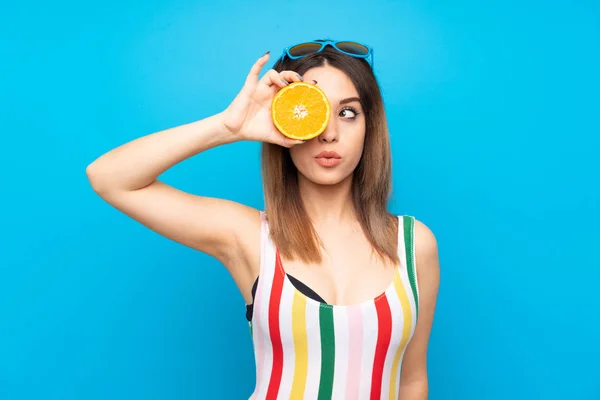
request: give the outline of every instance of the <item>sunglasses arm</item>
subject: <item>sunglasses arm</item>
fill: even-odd
[[[374,70],[374,51],[372,47],[370,51],[371,61],[371,69]]]

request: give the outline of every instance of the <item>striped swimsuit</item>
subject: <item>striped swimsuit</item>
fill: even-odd
[[[414,217],[399,216],[398,251],[400,263],[388,288],[376,298],[353,305],[329,305],[310,298],[297,289],[284,271],[278,251],[270,238],[266,215],[261,212],[261,255],[259,280],[254,299],[252,319],[250,323],[256,361],[256,386],[251,400],[295,399],[333,399],[337,400],[398,399],[402,364],[405,349],[414,332],[418,309],[418,290],[415,266],[413,233]]]

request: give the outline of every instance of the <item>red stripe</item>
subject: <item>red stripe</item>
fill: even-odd
[[[273,366],[267,393],[266,400],[277,400],[281,380],[283,365],[283,349],[280,332],[279,319],[279,310],[284,278],[279,252],[277,250],[276,257],[276,263],[274,276],[269,305],[269,316],[268,314],[270,337],[273,350]]]
[[[370,398],[373,400],[377,400],[381,399],[382,383],[382,378],[386,354],[388,350],[391,338],[392,320],[391,310],[386,296],[385,295],[375,301],[376,308],[378,319],[378,336],[374,360],[372,376],[371,394]]]

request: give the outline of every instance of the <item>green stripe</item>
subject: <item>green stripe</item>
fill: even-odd
[[[418,317],[418,299],[416,279],[416,272],[414,260],[414,217],[406,216],[403,217],[404,233],[404,241],[407,264],[409,280],[411,285],[416,307],[416,314]]]
[[[319,320],[320,324],[321,350],[321,371],[318,396],[318,400],[331,399],[332,394],[334,373],[335,349],[334,320],[332,307],[324,304],[320,306]]]

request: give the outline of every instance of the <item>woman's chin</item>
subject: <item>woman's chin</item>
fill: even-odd
[[[350,177],[336,173],[314,173],[312,174],[304,175],[304,178],[313,184],[317,185],[326,186],[332,186],[337,185],[343,182]]]

